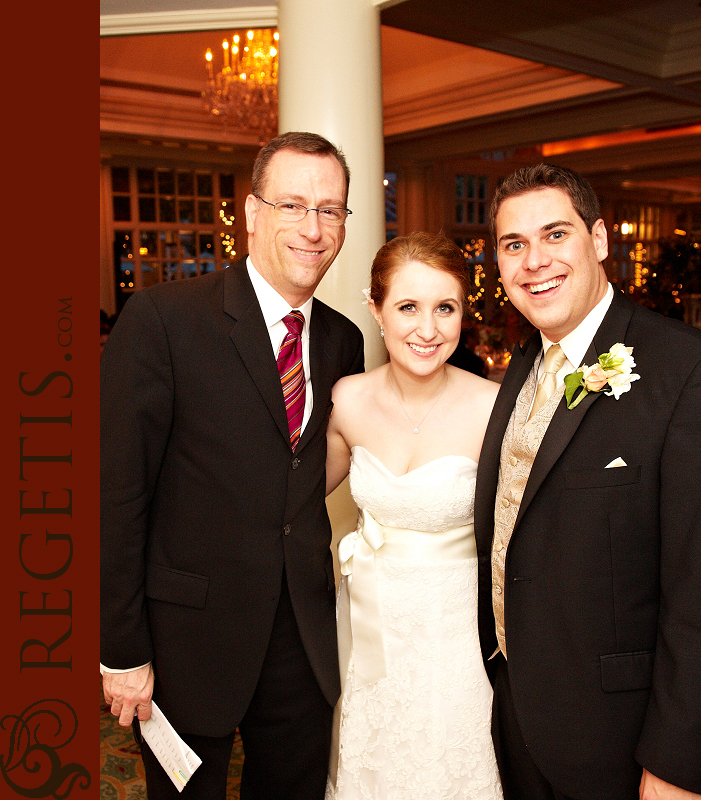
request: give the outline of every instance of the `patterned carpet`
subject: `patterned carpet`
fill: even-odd
[[[109,711],[100,687],[100,724],[101,740],[100,763],[100,800],[147,800],[143,766],[140,756],[140,746],[134,741],[131,729],[121,728]],[[243,751],[240,738],[237,733],[230,763],[227,786],[227,800],[239,800],[239,789],[241,772],[243,761]]]

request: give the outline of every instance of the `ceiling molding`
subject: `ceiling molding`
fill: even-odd
[[[278,23],[277,5],[268,6],[207,10],[170,11],[166,12],[129,14],[101,15],[100,20],[100,36],[108,36],[182,32],[208,30],[233,29],[252,27],[276,27]]]
[[[411,93],[407,91],[407,83],[401,80],[401,74],[388,82],[384,96],[384,132],[386,136],[444,125],[469,118],[481,118],[504,112],[525,111],[530,107],[610,91],[615,85],[584,75],[566,73],[539,65],[534,65],[528,69],[474,82],[462,81],[456,84],[441,86],[428,91]]]

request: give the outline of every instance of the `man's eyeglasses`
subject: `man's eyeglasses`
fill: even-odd
[[[334,207],[312,208],[307,208],[300,204],[286,202],[270,203],[258,195],[253,195],[262,202],[272,207],[276,215],[280,220],[288,222],[295,222],[303,220],[309,211],[316,211],[320,222],[326,225],[333,226],[340,226],[344,224],[347,218],[352,213],[351,209]]]

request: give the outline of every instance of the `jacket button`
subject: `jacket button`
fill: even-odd
[[[291,530],[291,526],[288,524],[287,523],[284,527],[284,535],[289,535]]]
[[[294,458],[291,464],[292,469],[297,469],[300,464],[301,463],[299,458]]]

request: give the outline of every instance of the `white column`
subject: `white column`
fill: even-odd
[[[383,177],[384,173],[379,11],[370,0],[278,0],[278,27],[280,34],[279,88],[279,132],[295,130],[316,132],[341,148],[349,164],[351,177],[348,205],[353,212],[346,225],[346,239],[341,252],[316,291],[316,296],[354,321],[362,329],[365,339],[366,370],[384,362],[385,352],[376,325],[363,301],[362,289],[369,285],[369,270],[375,254],[385,241]],[[327,500],[335,541],[355,526],[356,511],[345,481]]]
[[[384,175],[379,12],[371,0],[278,0],[278,13],[280,41],[279,88],[279,131],[302,130],[319,133],[341,148],[349,164],[351,176],[348,204],[353,212],[346,223],[346,240],[341,252],[317,290],[318,297],[356,322],[365,335],[367,369],[379,365],[384,359],[384,350],[361,292],[369,283],[369,270],[375,254],[385,240],[383,179]]]

